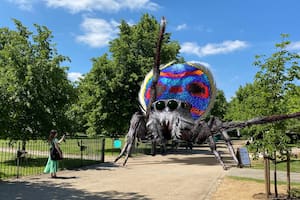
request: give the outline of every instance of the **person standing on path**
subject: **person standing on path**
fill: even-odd
[[[62,153],[59,147],[59,144],[66,139],[64,134],[60,140],[57,139],[57,136],[58,134],[56,130],[51,130],[48,138],[48,142],[51,148],[52,146],[57,149],[60,154],[61,158],[62,157]],[[44,170],[44,173],[49,173],[51,174],[51,178],[55,178],[57,177],[56,174],[58,170],[58,161],[56,160],[52,160],[49,152],[49,155],[47,163]]]

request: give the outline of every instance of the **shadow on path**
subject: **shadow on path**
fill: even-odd
[[[138,200],[145,199],[145,200],[149,199],[144,196],[137,193],[131,192],[126,192],[108,191],[91,193],[83,190],[78,190],[73,188],[69,188],[67,183],[60,184],[56,184],[53,182],[47,182],[45,181],[37,183],[33,183],[25,181],[0,181],[0,199],[11,200],[16,199],[29,200],[56,200],[60,199],[67,200],[81,200],[85,199],[92,200],[108,200],[127,199]],[[72,179],[77,177],[59,177],[62,179]]]

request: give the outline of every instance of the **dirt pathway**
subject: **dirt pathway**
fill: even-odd
[[[174,200],[180,200],[185,199],[194,200],[201,200],[210,199],[213,192],[215,192],[219,183],[224,176],[225,172],[210,152],[207,146],[195,149],[193,154],[185,152],[178,154],[171,154],[164,156],[159,155],[155,156],[141,156],[130,158],[126,167],[121,167],[121,162],[117,165],[111,164],[112,158],[106,159],[107,163],[84,169],[76,170],[71,170],[59,172],[60,179],[50,179],[49,175],[45,175],[22,178],[18,180],[9,180],[4,182],[0,182],[0,199],[23,199],[21,200],[31,199],[47,200],[54,199],[62,199],[66,200],[71,199],[147,199]],[[226,161],[231,160],[223,154]],[[221,147],[220,151],[223,151]]]

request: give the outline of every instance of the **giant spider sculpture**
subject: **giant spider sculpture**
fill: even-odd
[[[157,84],[157,94],[156,101],[151,103],[148,117],[145,111],[150,102],[150,95],[153,78],[153,71],[149,72],[145,78],[140,90],[139,99],[142,109],[134,114],[131,120],[130,125],[125,144],[120,154],[115,161],[116,163],[123,155],[127,154],[123,165],[125,165],[130,154],[136,139],[141,140],[151,140],[154,155],[156,145],[160,145],[163,151],[165,151],[165,145],[170,139],[174,144],[184,140],[190,147],[194,143],[202,143],[208,140],[210,148],[224,169],[227,169],[219,153],[216,149],[216,144],[212,136],[220,131],[226,143],[232,156],[238,165],[238,159],[237,159],[229,137],[226,131],[218,128],[222,123],[217,117],[211,117],[209,121],[205,122],[203,118],[209,111],[212,106],[216,92],[214,80],[209,70],[199,63],[170,63],[160,68],[160,75]]]
[[[154,67],[146,76],[140,90],[139,97],[139,101],[141,105],[141,111],[136,112],[132,117],[130,123],[130,127],[126,137],[126,141],[119,155],[115,160],[116,163],[121,157],[125,155],[125,159],[122,165],[126,165],[128,159],[136,140],[149,140],[152,144],[152,152],[155,156],[156,149],[156,145],[160,145],[164,151],[167,140],[176,143],[180,141],[185,141],[191,148],[194,143],[201,143],[208,141],[211,150],[224,169],[227,169],[217,149],[213,136],[218,133],[222,135],[228,147],[230,153],[237,165],[239,165],[239,161],[236,156],[230,138],[226,132],[230,130],[258,124],[270,123],[276,121],[300,117],[300,112],[256,118],[241,122],[223,122],[212,115],[208,121],[204,121],[206,115],[210,110],[213,104],[216,94],[215,82],[209,70],[201,64],[192,62],[182,63],[177,63],[172,62],[160,67],[160,50],[166,23],[163,17],[160,33],[158,40],[156,56]]]

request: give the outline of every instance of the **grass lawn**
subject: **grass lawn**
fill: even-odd
[[[80,145],[87,147],[86,150],[90,149],[97,152],[101,152],[102,143],[102,139],[101,138],[97,139],[91,139],[87,138],[81,139],[68,139],[67,137],[66,142],[61,142],[60,146],[63,152],[67,152],[70,154],[79,155],[81,154],[80,149]],[[31,140],[26,143],[26,150],[28,151],[32,150],[33,151],[38,151],[47,152],[49,149],[49,144],[44,140]],[[0,149],[3,148],[8,148],[19,149],[21,145],[21,141],[17,141],[10,144],[9,144],[8,140],[0,140]],[[105,138],[105,152],[110,153],[113,151],[117,152],[120,150],[113,147],[113,140],[110,138]],[[120,138],[120,139],[123,145],[125,139],[121,138]]]
[[[295,172],[300,173],[300,160],[298,159],[291,159],[290,163],[291,171],[291,172]],[[260,160],[252,160],[251,163],[251,167],[255,169],[264,169],[264,164],[262,159],[258,159]],[[280,171],[286,171],[286,162],[280,162],[282,163],[277,163],[277,170]],[[273,162],[271,160],[270,165],[271,170],[274,170],[274,166],[275,166]]]

